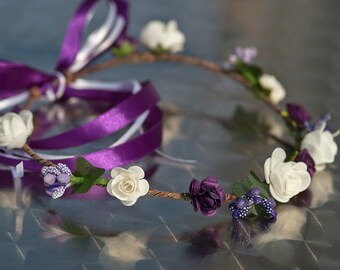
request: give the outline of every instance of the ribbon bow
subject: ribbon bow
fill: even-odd
[[[133,79],[121,82],[103,82],[78,79],[72,82],[68,82],[68,76],[80,71],[94,60],[120,41],[125,39],[128,22],[128,6],[124,0],[85,0],[76,11],[68,26],[54,74],[49,74],[20,63],[5,61],[0,61],[0,110],[8,109],[25,101],[29,96],[29,90],[33,87],[39,87],[42,95],[49,101],[54,101],[62,97],[77,97],[87,99],[103,99],[119,102],[117,105],[90,121],[69,131],[50,137],[30,142],[31,147],[38,149],[53,150],[74,147],[88,143],[110,135],[128,126],[127,131],[115,142],[106,149],[83,155],[88,160],[94,165],[106,169],[127,164],[152,152],[158,148],[161,142],[162,114],[156,105],[159,98],[154,88],[150,82],[141,83]],[[27,155],[18,150],[10,150],[1,148],[0,162],[13,166],[21,159],[26,169],[35,171],[40,170],[40,166]],[[85,42],[81,46],[84,30],[91,19],[97,4],[102,1],[108,3],[108,15],[103,25],[90,34]],[[52,161],[65,163],[72,169],[75,165],[75,155],[62,156],[37,153],[44,158]]]

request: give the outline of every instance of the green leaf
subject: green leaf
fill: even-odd
[[[72,186],[75,185],[81,184],[85,181],[84,177],[80,177],[72,175],[70,181],[70,182]]]
[[[262,70],[260,67],[253,65],[247,64],[242,61],[237,61],[234,65],[234,67],[235,71],[239,73],[241,75],[251,83],[252,87],[258,86],[259,84],[258,79],[259,81],[259,78],[262,74]]]
[[[109,180],[105,178],[98,178],[95,182],[96,185],[102,186],[106,186],[108,184]]]
[[[260,188],[260,195],[264,198],[271,198],[269,189],[269,185],[268,185],[264,182],[252,171],[250,171],[250,172],[246,179],[234,184],[231,188],[232,192],[238,197],[240,197],[246,193],[247,192],[256,187]],[[253,220],[262,220],[269,217],[268,215],[261,205],[253,205],[250,210],[249,213],[248,219]]]
[[[246,73],[251,74],[251,76],[257,79],[261,76],[263,72],[261,68],[255,65],[248,64],[244,62],[239,60],[234,65],[235,70],[240,73]]]
[[[168,54],[172,52],[168,49],[163,48],[161,44],[158,44],[155,48],[151,49],[151,52],[157,55]]]
[[[91,188],[93,184],[94,183],[90,181],[86,181],[84,178],[84,182],[81,184],[77,184],[72,186],[72,193],[70,194],[77,194],[84,193],[88,192]]]
[[[270,89],[263,88],[259,82],[259,79],[263,72],[261,68],[257,66],[245,63],[244,62],[239,60],[234,64],[234,68],[236,72],[237,72],[241,75],[249,82],[250,82],[250,89],[258,99],[259,98],[267,97],[270,95],[271,91]]]
[[[260,188],[260,195],[265,198],[270,198],[269,185],[264,182],[252,171],[250,171],[250,173],[246,179],[238,182],[232,185],[231,189],[234,194],[238,197],[240,197],[246,193],[247,192],[256,187]]]
[[[77,193],[86,193],[94,184],[95,186],[97,179],[99,183],[105,183],[102,177],[100,181],[99,179],[101,175],[102,176],[105,171],[104,169],[95,167],[89,162],[85,159],[81,157],[77,159],[76,164],[76,168],[71,179],[72,187],[72,194]]]
[[[94,167],[91,163],[86,160],[85,158],[79,157],[76,161],[76,166],[75,170],[73,174],[74,176],[83,177],[90,173]]]
[[[112,48],[112,52],[118,57],[125,57],[133,53],[135,49],[133,45],[130,42],[126,41],[122,43],[120,47],[114,47]]]

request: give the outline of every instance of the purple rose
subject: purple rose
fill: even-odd
[[[304,129],[305,127],[305,123],[311,119],[310,115],[307,112],[304,108],[303,106],[296,104],[292,103],[288,103],[287,106],[287,110],[291,119],[295,121],[300,129]]]
[[[219,184],[216,178],[212,176],[209,176],[200,182],[198,179],[193,179],[190,185],[189,192],[192,204],[195,211],[201,210],[202,214],[209,217],[214,215],[217,211],[217,210],[225,200],[226,196],[224,191]]]
[[[304,162],[307,166],[307,170],[311,177],[315,174],[316,169],[315,168],[315,163],[313,159],[310,155],[307,149],[302,149],[296,157],[295,160],[297,162]]]

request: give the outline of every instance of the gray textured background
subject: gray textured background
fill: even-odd
[[[280,206],[278,221],[267,233],[259,232],[248,241],[249,232],[246,224],[243,228],[243,245],[235,243],[230,215],[227,209],[221,209],[215,217],[208,219],[192,211],[191,205],[183,202],[141,198],[134,207],[126,208],[112,198],[97,200],[52,199],[25,186],[22,196],[23,204],[16,203],[13,188],[1,188],[0,196],[0,269],[192,269],[274,269],[340,269],[340,250],[339,171],[337,163],[315,178],[308,194],[309,207]],[[339,128],[339,50],[340,2],[336,0],[319,1],[235,0],[158,1],[134,0],[131,4],[131,34],[137,36],[143,25],[153,19],[167,20],[176,18],[187,39],[184,53],[220,62],[238,45],[252,45],[258,47],[260,53],[257,62],[281,80],[287,91],[287,98],[307,106],[315,119],[325,112],[333,113],[332,125]],[[192,177],[201,178],[214,173],[225,188],[245,176],[251,168],[262,176],[262,164],[277,144],[268,138],[257,139],[250,136],[238,136],[235,130],[227,130],[219,119],[230,119],[238,105],[261,112],[266,122],[272,123],[274,132],[282,136],[286,134],[284,127],[268,114],[269,110],[235,83],[218,75],[186,66],[160,63],[154,65],[124,66],[94,75],[97,79],[118,80],[134,77],[143,80],[151,78],[163,98],[161,104],[166,114],[163,148],[166,153],[179,157],[198,159],[196,166],[172,164],[161,159],[148,159],[143,163],[159,165],[155,174],[150,180],[153,187],[166,190],[185,191]],[[1,0],[0,5],[0,58],[19,61],[47,70],[53,70],[67,23],[79,1],[14,0],[8,1]],[[217,242],[212,241],[212,234],[221,235]]]

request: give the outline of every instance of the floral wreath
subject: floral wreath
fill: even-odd
[[[181,199],[191,203],[195,211],[199,211],[206,216],[213,216],[221,206],[227,205],[235,219],[244,218],[276,219],[275,203],[287,203],[290,199],[308,188],[315,172],[324,170],[327,164],[333,164],[338,148],[334,138],[340,131],[332,132],[326,123],[331,119],[329,114],[322,116],[317,122],[312,122],[309,113],[300,105],[288,102],[285,109],[278,104],[285,98],[285,89],[275,77],[266,73],[253,62],[257,52],[256,48],[236,48],[223,65],[192,57],[173,54],[182,51],[185,41],[185,37],[174,20],[167,23],[152,21],[141,30],[140,41],[149,51],[139,53],[136,40],[127,36],[126,32],[128,23],[127,4],[124,0],[105,0],[109,7],[107,21],[81,45],[82,35],[89,18],[100,0],[85,0],[75,13],[68,27],[55,73],[48,74],[19,63],[0,61],[0,110],[8,110],[14,107],[12,111],[4,114],[0,119],[0,162],[11,167],[14,178],[22,177],[25,169],[31,171],[41,171],[47,193],[55,199],[61,197],[69,187],[73,193],[86,193],[95,185],[106,188],[108,193],[121,201],[123,205],[130,206],[136,203],[138,198],[145,195],[171,199]],[[121,167],[157,150],[161,142],[162,116],[157,104],[158,96],[151,82],[140,82],[133,80],[122,82],[105,82],[85,80],[80,78],[92,73],[123,63],[152,63],[156,61],[169,61],[195,66],[224,75],[242,84],[257,98],[262,101],[281,117],[295,140],[294,150],[288,156],[282,148],[276,148],[264,163],[264,177],[259,177],[252,170],[247,178],[234,184],[229,193],[225,192],[215,177],[209,176],[201,181],[193,178],[187,192],[170,192],[151,189],[143,169],[138,166],[132,166],[127,169]],[[33,122],[33,114],[29,109],[37,102],[52,102],[70,97],[107,100],[114,103],[114,107],[92,120],[61,134],[38,140],[28,140],[34,131]],[[124,128],[128,130],[108,148],[81,156],[60,156],[38,153],[35,149],[52,150],[63,149],[81,145],[100,139],[114,133]],[[92,64],[93,60],[110,49],[116,57],[100,64]],[[106,170],[112,170],[109,178],[104,176]],[[23,103],[22,110],[18,112],[18,105]]]

